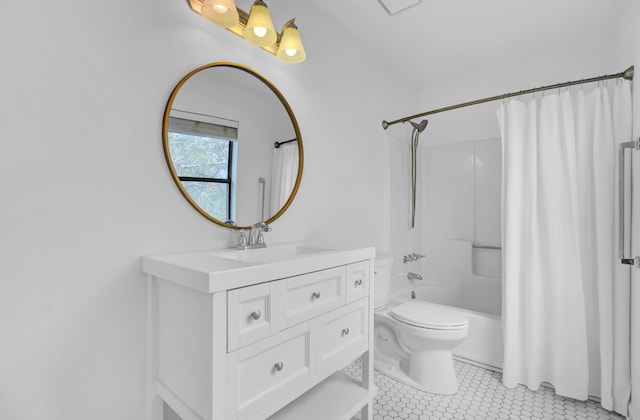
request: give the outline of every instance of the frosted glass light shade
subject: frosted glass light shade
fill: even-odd
[[[284,25],[281,39],[277,53],[277,57],[281,60],[288,63],[298,63],[302,62],[306,59],[306,55],[298,29],[292,20]]]
[[[204,0],[201,7],[201,12],[202,16],[222,27],[227,28],[238,25],[239,21],[239,15],[234,0]]]
[[[269,11],[265,3],[260,0],[256,0],[252,6],[246,26],[245,33],[245,39],[255,45],[263,47],[273,45],[277,39],[277,34],[273,25]]]

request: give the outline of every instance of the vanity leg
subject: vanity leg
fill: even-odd
[[[163,420],[164,411],[163,406],[164,405],[162,399],[156,395],[149,395],[147,403],[147,420]]]
[[[362,374],[362,385],[372,393],[377,393],[377,389],[375,384],[374,361],[373,350],[374,352],[374,327],[373,310],[375,303],[374,299],[375,295],[375,282],[374,280],[375,266],[374,260],[370,260],[369,263],[369,312],[368,335],[368,348],[370,349],[361,356]],[[373,420],[373,403],[376,395],[373,395],[371,399],[361,410],[361,420]]]
[[[155,280],[152,275],[147,275],[147,353],[146,414],[146,420],[163,420],[163,402],[157,393],[155,385],[158,374],[158,338],[157,336],[158,326],[157,322],[158,318],[158,293]]]
[[[361,356],[362,372],[362,382],[364,387],[371,391],[376,389],[374,379],[374,373],[373,362],[372,358],[373,352],[370,350],[365,353]],[[361,413],[361,420],[372,420],[373,416],[373,399],[362,408]],[[371,337],[373,335],[370,331]]]
[[[361,409],[361,415],[360,419],[363,420],[372,420],[373,418],[373,411],[372,404],[373,403],[369,402]]]

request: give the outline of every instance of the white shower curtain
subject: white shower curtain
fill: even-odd
[[[615,251],[617,218],[616,169],[617,143],[631,140],[631,88],[627,81],[613,85],[613,110],[608,87],[598,86],[588,94],[581,89],[545,94],[539,101],[533,98],[526,102],[516,98],[500,105],[498,111],[503,147],[503,174],[502,191],[504,386],[515,387],[519,382],[535,390],[543,382],[551,383],[558,394],[583,400],[590,395],[600,396],[604,408],[626,414],[630,393],[629,291],[630,269],[617,263]]]
[[[288,199],[293,189],[297,177],[299,158],[298,147],[296,141],[291,143],[283,144],[278,148],[274,148],[272,171],[271,211],[270,215],[273,216],[281,209]]]

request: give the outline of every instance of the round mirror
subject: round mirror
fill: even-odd
[[[285,98],[271,82],[251,69],[234,63],[213,63],[193,70],[178,83],[168,101],[163,118],[163,148],[170,172],[181,193],[194,208],[209,220],[227,227],[248,228],[259,220],[271,224],[289,207],[299,187],[303,165],[303,151],[301,134],[295,117]]]

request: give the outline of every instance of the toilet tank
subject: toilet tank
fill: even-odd
[[[393,260],[392,256],[388,254],[378,253],[375,260],[374,285],[374,307],[377,309],[386,305],[389,299],[391,280],[391,273]]]

